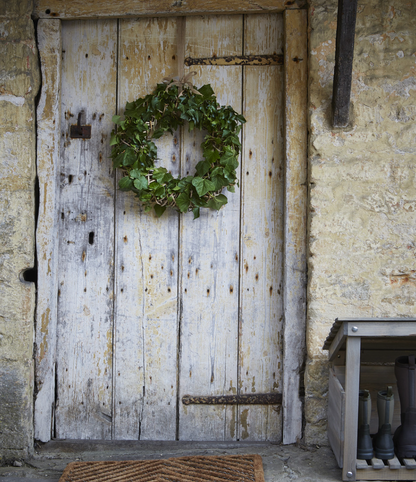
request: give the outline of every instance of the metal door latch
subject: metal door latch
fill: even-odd
[[[82,110],[78,115],[77,125],[71,125],[70,128],[70,136],[71,138],[75,138],[90,139],[91,137],[91,125],[81,125],[81,117],[84,112]]]

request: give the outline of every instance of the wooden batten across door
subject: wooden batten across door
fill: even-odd
[[[302,409],[299,388],[304,352],[306,165],[306,10],[288,10],[283,13],[248,14],[235,8],[232,15],[196,15],[183,18],[168,16],[60,21],[42,13],[38,26],[43,85],[38,112],[38,165],[41,206],[37,233],[39,268],[36,370],[35,438],[45,442],[54,437],[76,439],[270,441],[291,443],[301,436]],[[184,75],[195,70],[194,85],[211,84],[220,104],[230,105],[248,119],[240,135],[242,148],[236,193],[226,193],[229,202],[219,212],[203,209],[200,218],[167,210],[160,219],[145,211],[133,194],[119,191],[117,187],[121,174],[112,170],[109,143],[113,114],[123,115],[125,104],[150,93],[163,78]],[[158,161],[176,177],[192,175],[201,156],[202,131],[189,132],[186,126],[157,140]],[[222,404],[183,404],[193,396],[228,401]],[[79,17],[88,16],[89,2],[85,2],[86,10]],[[82,125],[88,126],[88,136],[81,132]],[[268,400],[266,405],[256,404],[255,400]],[[184,59],[206,59],[193,63]],[[214,59],[230,59],[224,64]]]

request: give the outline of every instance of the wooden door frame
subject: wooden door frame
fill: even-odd
[[[294,443],[302,437],[302,401],[300,393],[302,370],[305,358],[306,318],[306,275],[307,271],[306,250],[307,188],[307,10],[299,8],[306,4],[306,0],[258,0],[253,6],[249,0],[212,0],[207,7],[203,0],[190,0],[184,4],[167,0],[155,0],[151,2],[136,0],[123,0],[114,10],[114,3],[103,0],[76,0],[69,2],[58,0],[37,0],[34,13],[38,19],[38,44],[41,62],[42,81],[41,96],[37,111],[37,161],[40,190],[39,199],[39,213],[36,237],[38,264],[38,292],[36,322],[36,362],[37,368],[35,414],[35,438],[45,442],[51,439],[54,415],[58,280],[57,275],[58,251],[58,198],[60,178],[60,100],[62,39],[61,34],[61,20],[163,16],[174,16],[218,14],[284,13],[284,112],[285,165],[283,300],[284,310],[283,351],[283,444]]]

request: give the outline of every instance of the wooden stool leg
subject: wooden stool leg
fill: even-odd
[[[344,438],[344,451],[342,477],[344,481],[356,481],[356,476],[357,441],[358,419],[359,391],[360,365],[361,337],[347,337],[346,342],[346,362],[345,385],[345,415]]]

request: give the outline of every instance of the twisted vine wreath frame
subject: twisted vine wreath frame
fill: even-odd
[[[123,191],[133,191],[143,204],[146,213],[154,208],[156,216],[160,217],[168,207],[174,207],[181,213],[192,211],[195,219],[199,217],[201,207],[218,210],[227,203],[227,198],[222,192],[225,187],[230,192],[235,192],[235,186],[238,182],[236,172],[241,145],[238,136],[245,119],[230,106],[220,106],[209,83],[196,90],[189,79],[197,73],[191,72],[181,79],[165,79],[157,85],[153,93],[126,104],[123,120],[119,115],[113,116],[113,122],[117,125],[117,129],[112,131],[110,143],[112,150],[111,154],[114,168],[121,169],[125,176],[119,180],[119,188]],[[204,159],[197,163],[195,175],[176,179],[164,166],[156,167],[157,148],[154,142],[168,132],[172,134],[179,126],[183,126],[188,121],[189,131],[199,129],[207,132],[201,145]]]

